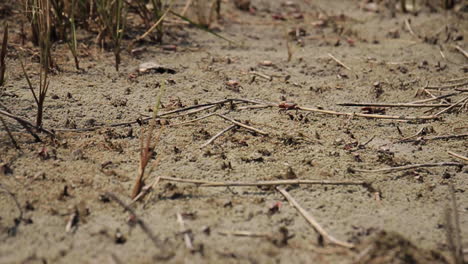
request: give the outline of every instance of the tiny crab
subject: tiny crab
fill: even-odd
[[[298,107],[296,103],[287,102],[283,102],[278,105],[278,107],[282,110],[290,110],[297,109],[297,107]]]

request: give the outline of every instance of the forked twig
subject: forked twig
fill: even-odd
[[[234,124],[224,129],[215,135],[199,147],[202,148],[203,148],[210,144],[219,137],[225,133],[237,127],[238,126]]]
[[[216,115],[226,120],[231,122],[236,125],[247,129],[266,136],[268,135],[268,133],[261,130],[253,127],[251,126],[246,125],[233,119],[221,114],[218,114]]]
[[[327,240],[332,244],[333,244],[347,248],[352,248],[355,246],[352,244],[347,242],[341,241],[337,239],[331,235],[316,221],[314,217],[307,212],[304,208],[300,206],[296,200],[283,188],[279,187],[275,188],[288,200],[290,204],[298,210],[298,211],[306,220],[323,238]]]

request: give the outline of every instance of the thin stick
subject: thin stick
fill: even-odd
[[[244,124],[226,116],[221,114],[217,114],[217,116],[218,116],[233,123],[234,124],[242,127],[260,134],[267,136],[268,134],[268,133],[261,130]]]
[[[468,157],[456,153],[451,151],[447,151],[449,155],[450,155],[457,158],[461,159],[467,162],[468,162]]]
[[[465,58],[467,58],[468,60],[468,52],[467,52],[460,47],[461,46],[456,45],[454,46],[456,50],[457,50],[465,56]]]
[[[269,81],[272,81],[273,79],[273,77],[256,71],[252,71],[249,73],[260,77],[265,79]]]
[[[461,93],[451,93],[449,94],[443,95],[436,97],[434,97],[426,99],[414,101],[409,104],[415,104],[428,102],[441,99],[453,96],[453,95],[457,95]]]
[[[447,107],[452,105],[450,104],[423,104],[403,103],[354,103],[346,102],[344,103],[337,103],[337,105],[344,106],[368,107],[366,106],[374,107],[406,107],[414,108],[435,107]]]
[[[296,109],[306,111],[322,113],[326,114],[339,115],[343,115],[353,117],[355,116],[360,117],[368,118],[385,119],[389,119],[408,120],[428,120],[437,119],[437,117],[435,116],[400,116],[380,115],[372,114],[352,113],[338,112],[334,111],[311,108],[297,106]]]
[[[412,138],[419,135],[422,131],[423,130],[419,130],[421,131],[414,135],[401,140],[396,143],[407,142],[416,142],[420,141],[439,140],[449,139],[458,138],[463,138],[468,137],[468,134],[464,134],[448,135],[439,136],[427,137],[423,137],[416,139],[410,139]]]
[[[37,140],[41,141],[40,138],[29,128],[32,128],[45,133],[53,137],[55,137],[54,133],[53,133],[48,130],[41,127],[38,127],[34,125],[28,121],[24,119],[14,115],[8,112],[1,110],[0,109],[0,114],[11,118],[15,120],[23,126],[29,133],[33,135],[36,139]]]
[[[367,172],[365,173],[374,172],[382,172],[387,173],[391,172],[407,170],[416,168],[429,167],[453,166],[462,167],[464,166],[464,164],[453,162],[441,162],[437,163],[433,163],[419,164],[414,164],[402,166],[392,167],[388,168],[374,169],[372,170],[358,169],[353,168],[352,170],[358,172]]]
[[[186,16],[185,15],[188,10],[188,9],[190,6],[192,2],[192,0],[187,0],[185,5],[181,13],[182,16]]]
[[[355,246],[352,244],[347,242],[341,241],[330,235],[305,209],[300,206],[297,202],[285,189],[280,187],[276,187],[277,190],[288,200],[290,204],[298,210],[298,211],[306,220],[320,235],[331,243],[340,246],[348,248],[352,248]]]
[[[0,120],[5,129],[5,130],[7,133],[13,145],[14,145],[17,150],[21,150],[21,149],[14,138],[9,128],[3,118],[0,115]]]
[[[247,231],[221,231],[223,230],[217,232],[222,235],[229,235],[247,237],[263,237],[270,238],[271,236],[271,235],[266,233],[262,233]]]
[[[302,184],[307,185],[367,185],[369,182],[361,181],[341,181],[319,180],[274,180],[276,181],[272,181],[246,182],[229,182],[213,183],[201,184],[200,187],[212,187],[235,186],[269,186],[290,185],[298,185]]]
[[[405,26],[406,24],[407,29],[412,36],[414,36],[414,37],[419,39],[419,38],[414,32],[411,27],[409,20],[410,19],[406,19],[405,22]]]
[[[328,52],[328,56],[331,58],[341,66],[350,71],[354,73],[351,68],[346,65],[331,54],[329,53]]]
[[[187,248],[188,249],[192,251],[194,250],[194,249],[191,238],[189,232],[191,231],[186,229],[184,221],[182,216],[179,212],[175,215],[177,216],[177,220],[180,226],[181,232],[184,236],[184,241]]]
[[[425,89],[444,89],[455,88],[463,86],[468,85],[468,81],[461,83],[450,84],[444,85],[427,86],[426,85]]]
[[[158,20],[155,24],[154,24],[143,34],[135,39],[133,42],[136,42],[141,40],[148,36],[164,19],[171,9],[172,7],[173,0],[171,0],[169,6],[163,14]]]
[[[232,125],[228,127],[218,133],[211,138],[199,147],[202,148],[203,148],[210,144],[219,137],[230,130],[238,126],[236,125]]]
[[[462,99],[448,107],[435,114],[435,116],[438,116],[452,109],[458,105],[462,103],[467,100],[468,100],[468,97],[466,97]]]
[[[129,206],[127,205],[113,194],[108,192],[107,194],[106,192],[106,196],[113,200],[121,206],[126,211],[130,213],[133,217],[135,221],[151,240],[155,246],[155,247],[160,248],[164,247],[160,240],[156,237],[152,231],[145,223],[142,219],[138,217],[134,210]]]

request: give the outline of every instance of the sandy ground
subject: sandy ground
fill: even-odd
[[[463,137],[441,140],[423,140],[436,136],[468,134],[467,103],[440,115],[440,119],[404,121],[331,115],[299,110],[282,111],[278,108],[241,108],[252,104],[226,104],[190,115],[171,115],[159,122],[156,130],[162,132],[156,148],[159,164],[148,176],[146,183],[152,183],[158,175],[192,180],[249,182],[284,179],[347,181],[367,181],[371,186],[304,185],[285,188],[332,236],[356,246],[351,250],[325,242],[296,210],[273,187],[200,187],[189,184],[163,181],[141,202],[135,204],[134,211],[158,239],[155,244],[130,215],[106,195],[109,191],[128,204],[138,168],[141,131],[138,124],[85,131],[72,130],[134,121],[150,114],[162,82],[167,82],[161,112],[230,98],[249,99],[272,103],[290,102],[302,106],[352,113],[363,113],[361,107],[338,106],[338,102],[406,103],[431,97],[420,89],[426,86],[440,86],[466,82],[461,86],[429,90],[436,96],[452,93],[467,87],[467,59],[453,45],[467,50],[468,13],[420,7],[418,15],[404,14],[381,4],[378,12],[366,11],[358,1],[294,1],[296,7],[285,6],[283,1],[252,1],[256,13],[240,11],[230,1],[224,3],[218,33],[241,44],[234,46],[205,32],[185,26],[171,26],[165,44],[177,45],[177,51],[167,51],[154,44],[142,44],[147,49],[136,57],[124,51],[120,73],[114,70],[112,53],[98,51],[94,46],[81,50],[82,71],[75,71],[72,58],[64,45],[57,45],[54,52],[61,70],[50,78],[50,91],[46,101],[44,128],[57,131],[55,141],[40,133],[43,142],[37,142],[11,119],[5,119],[22,150],[15,150],[3,126],[0,134],[1,192],[0,197],[0,263],[13,263],[355,263],[452,263],[446,236],[447,226],[444,213],[450,203],[449,182],[454,185],[463,245],[468,249],[468,166],[442,166],[390,172],[357,172],[352,169],[375,169],[415,164],[464,161],[450,156],[447,150],[468,156],[468,141]],[[21,71],[18,56],[20,31],[14,15],[2,17],[12,25],[7,84],[0,101],[11,112],[28,120],[35,120],[36,107]],[[211,113],[223,114],[268,133],[263,135],[238,127],[226,133],[207,146],[201,147],[209,138],[233,124],[216,116],[187,124],[175,125]],[[385,108],[385,115],[420,116],[433,115],[444,108]],[[164,73],[134,74],[138,64],[153,61],[175,70],[175,74]],[[28,45],[27,70],[38,70],[37,56]],[[466,92],[448,98],[427,103],[454,103],[466,97]],[[195,250],[186,249],[184,234],[190,234]],[[23,214],[15,228],[20,210],[5,190],[15,195]],[[251,70],[272,76],[272,80],[253,75]],[[242,231],[258,236],[237,236],[232,233]],[[177,212],[184,218],[184,229],[177,221]],[[405,20],[409,20],[415,36],[408,31]],[[225,84],[233,79],[240,85],[233,87]],[[349,70],[338,64],[329,54],[341,61]],[[288,42],[293,55],[288,63]],[[416,134],[411,142],[398,142]],[[72,216],[75,225],[66,230]],[[299,34],[286,37],[290,29]],[[31,73],[33,84],[38,82],[37,76]]]

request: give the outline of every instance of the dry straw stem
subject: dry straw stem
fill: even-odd
[[[461,94],[458,92],[454,93],[452,93],[435,97],[430,98],[421,100],[414,101],[409,104],[417,104],[424,103],[437,100],[442,99],[456,95]]]
[[[137,177],[135,181],[134,187],[132,191],[132,199],[138,196],[143,186],[145,171],[149,161],[151,158],[162,131],[162,128],[160,131],[154,142],[153,141],[153,131],[156,125],[156,119],[160,106],[161,98],[165,90],[165,83],[163,82],[159,93],[157,97],[155,106],[153,110],[153,115],[151,120],[150,125],[146,134],[146,140],[143,140],[145,136],[142,129],[142,133],[140,139],[140,164]]]
[[[28,88],[29,88],[33,96],[37,106],[38,110],[37,109],[36,122],[36,127],[42,127],[43,112],[44,108],[44,104],[48,90],[49,86],[48,74],[48,70],[41,67],[39,75],[40,78],[38,91],[37,94],[32,84],[22,61],[20,61],[20,62],[23,72],[28,84]]]
[[[465,161],[466,164],[468,161],[468,157],[464,156],[460,154],[454,153],[456,152],[448,151],[448,154],[452,156],[460,159]]]
[[[8,126],[2,117],[0,117],[0,121],[4,127],[12,143],[18,151],[19,150],[21,149],[14,138]]]
[[[398,107],[404,108],[406,107],[411,108],[415,108],[436,107],[448,107],[452,105],[450,104],[423,104],[403,103],[355,103],[345,102],[343,103],[338,103],[336,104],[342,106],[363,107]]]
[[[468,137],[468,134],[463,134],[447,135],[428,137],[421,137],[417,139],[409,139],[415,137],[420,134],[422,131],[423,130],[419,130],[421,131],[416,134],[405,139],[403,139],[395,143],[408,142],[417,142],[421,141],[440,140],[450,139],[459,138],[463,138]]]
[[[15,120],[23,126],[34,138],[40,142],[41,141],[40,138],[30,129],[35,129],[39,131],[47,134],[53,137],[55,136],[55,134],[48,130],[41,127],[38,127],[26,120],[20,117],[14,115],[6,111],[0,110],[0,115],[2,115],[6,116]]]
[[[467,52],[460,47],[461,46],[455,45],[454,44],[455,49],[464,55],[467,60],[468,58],[468,52]]]
[[[445,212],[445,216],[447,231],[446,229],[447,241],[455,264],[461,264],[465,263],[464,260],[462,238],[461,233],[460,222],[459,217],[454,188],[452,184],[449,184],[450,203],[448,208],[446,208]]]
[[[343,241],[337,239],[328,233],[318,222],[315,218],[311,215],[302,207],[299,204],[285,189],[280,187],[276,187],[276,188],[289,202],[306,220],[324,239],[332,244],[343,247],[348,248],[353,248],[354,246],[353,244]]]
[[[186,229],[184,221],[182,215],[178,212],[176,215],[177,219],[177,223],[178,222],[180,226],[181,234],[183,234],[184,238],[184,241],[187,248],[188,249],[192,251],[194,250],[193,244],[190,235],[190,230]]]
[[[202,148],[203,148],[210,144],[219,137],[225,133],[238,126],[236,125],[232,125],[224,129],[215,135],[199,147]]]
[[[4,28],[2,44],[0,54],[0,87],[4,85],[5,83],[5,79],[6,65],[5,60],[7,52],[8,34],[8,25],[9,24],[5,23]]]
[[[435,116],[438,116],[452,109],[458,105],[459,105],[468,100],[468,97],[466,97],[460,100],[448,107],[435,114]]]
[[[437,119],[437,117],[432,115],[430,116],[398,116],[382,115],[372,114],[352,113],[340,112],[328,110],[319,109],[315,108],[310,108],[297,106],[295,109],[306,111],[321,113],[325,114],[338,115],[343,115],[353,117],[362,117],[366,118],[383,119],[407,120],[430,120]]]
[[[460,87],[468,85],[468,81],[465,82],[452,84],[442,85],[437,85],[423,87],[426,89],[447,89]]]
[[[143,34],[138,37],[133,41],[134,43],[139,41],[143,39],[149,35],[152,32],[161,24],[161,27],[163,22],[163,21],[171,9],[173,4],[173,0],[171,0],[169,4],[169,6],[166,10],[152,26]]]
[[[201,180],[194,180],[171,177],[160,176],[155,179],[153,183],[145,186],[142,188],[140,193],[135,197],[133,199],[131,204],[135,203],[142,198],[158,185],[160,181],[179,182],[179,183],[194,184],[200,187],[248,187],[269,186],[292,185],[296,185],[300,184],[305,185],[355,185],[368,186],[372,183],[364,181],[341,181],[319,180],[280,180],[272,181],[246,182],[217,182]]]
[[[221,114],[218,114],[216,115],[222,118],[231,122],[236,125],[247,129],[260,134],[263,135],[267,136],[268,134],[268,133],[261,130],[244,124],[226,116]]]
[[[437,162],[439,163],[434,163],[416,164],[401,166],[386,168],[377,169],[369,170],[352,168],[353,171],[358,172],[364,172],[368,173],[377,172],[389,173],[391,172],[400,171],[418,168],[429,167],[434,167],[451,166],[462,167],[465,165],[464,164],[453,162]]]

